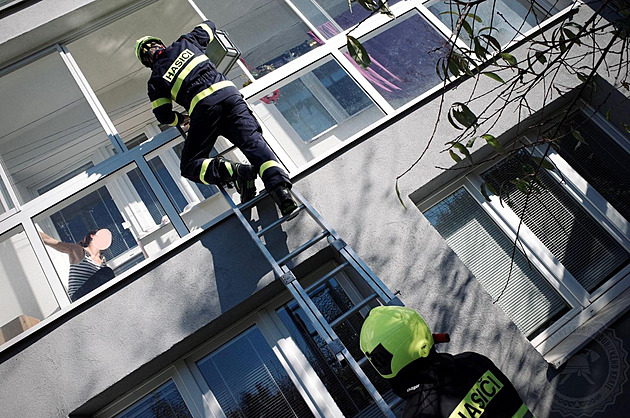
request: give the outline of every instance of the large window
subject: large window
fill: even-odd
[[[523,151],[484,170],[468,175],[458,187],[444,198],[431,199],[420,206],[427,218],[512,320],[543,354],[584,321],[578,314],[592,306],[587,312],[595,314],[599,300],[611,300],[627,287],[630,270],[630,238],[627,217],[630,157],[627,138],[615,130],[596,114],[586,110],[573,114],[566,125],[558,134],[549,158],[557,168],[553,171],[543,170],[538,174],[542,187],[528,195],[517,187],[518,179],[534,168],[542,150]],[[478,190],[484,181],[502,192],[502,201],[495,195],[487,202]],[[577,130],[589,138],[585,143],[578,142],[571,133]],[[522,217],[518,243],[514,243],[521,213]],[[566,325],[565,332],[553,333]]]

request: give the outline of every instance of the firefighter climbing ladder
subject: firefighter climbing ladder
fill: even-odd
[[[247,203],[236,205],[224,187],[219,188],[237,217],[272,267],[275,275],[287,288],[308,318],[321,338],[325,341],[328,347],[340,362],[345,362],[349,365],[385,416],[394,417],[390,407],[373,385],[360,367],[360,363],[355,360],[333,330],[336,325],[340,324],[378,298],[387,304],[403,305],[358,256],[323,219],[299,192],[294,189],[291,192],[299,207],[291,214],[278,219],[257,232],[241,212],[254,206],[269,195],[263,192]],[[344,269],[352,269],[366,283],[362,286],[355,286],[359,289],[367,287],[372,292],[346,312],[330,323],[324,317],[308,294],[312,290],[329,280]],[[321,228],[322,232],[280,259],[274,258],[261,239],[269,231],[294,218],[304,210]],[[304,289],[286,264],[301,253],[325,239],[339,258],[341,264]],[[361,364],[368,359],[363,358]]]

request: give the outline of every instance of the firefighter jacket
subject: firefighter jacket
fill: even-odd
[[[175,126],[181,122],[181,115],[173,111],[172,102],[174,101],[188,110],[188,114],[191,115],[197,103],[202,100],[212,103],[217,103],[233,94],[240,94],[237,88],[220,73],[204,53],[206,47],[214,38],[216,27],[214,23],[208,20],[197,26],[189,33],[183,35],[169,46],[155,54],[151,77],[148,82],[148,95],[151,102],[153,111],[157,119],[161,123]]]
[[[407,365],[393,378],[389,380],[395,393],[406,401],[403,418],[447,417],[452,418],[515,418],[532,417],[512,384],[502,372],[487,357],[471,352],[454,355],[433,352],[427,357],[418,359]]]

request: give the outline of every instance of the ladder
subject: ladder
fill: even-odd
[[[234,214],[238,218],[273,269],[276,278],[281,280],[305,314],[317,332],[340,363],[348,364],[386,417],[394,417],[392,410],[365,374],[361,367],[367,360],[364,356],[359,363],[355,360],[336,334],[333,328],[379,298],[384,304],[403,306],[402,302],[396,297],[324,220],[321,216],[297,190],[292,188],[291,192],[299,207],[291,214],[281,217],[257,232],[241,212],[257,205],[260,201],[269,195],[265,190],[248,202],[238,205],[233,200],[224,187],[219,187]],[[309,295],[310,291],[327,282],[344,269],[352,269],[365,284],[356,287],[360,290],[367,287],[369,294],[347,311],[330,323],[326,320]],[[261,239],[267,232],[296,217],[302,211],[306,212],[318,225],[322,230],[319,234],[281,258],[276,260]],[[325,239],[327,246],[331,247],[340,264],[306,288],[301,285],[292,271],[288,268],[287,263],[306,250]]]

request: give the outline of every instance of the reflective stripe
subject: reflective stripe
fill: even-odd
[[[231,163],[227,161],[224,162],[226,169],[227,167],[228,172],[230,177],[233,177],[234,173],[233,168]]]
[[[480,416],[485,410],[488,405],[501,389],[504,385],[494,375],[489,369],[481,377],[473,386],[467,394],[449,416],[449,418],[472,418]]]
[[[220,82],[216,83],[196,94],[191,101],[191,104],[189,110],[189,115],[191,115],[197,103],[208,96],[219,90],[223,88],[232,86],[236,88],[233,82],[225,80]]]
[[[522,405],[516,413],[514,414],[512,418],[523,418],[527,416],[532,416],[527,407],[525,404],[522,404]]]
[[[152,107],[152,109],[155,109],[163,105],[170,104],[168,105],[172,105],[172,100],[169,98],[160,98],[156,100],[155,100],[151,103]]]
[[[214,38],[214,35],[211,28],[206,24],[204,23],[201,24],[197,26],[199,27],[207,32],[209,36],[209,40],[208,43],[212,42]]]
[[[204,178],[208,167],[212,159],[205,159],[202,164],[200,174],[200,179],[203,184],[209,185],[210,184],[206,182]]]
[[[203,62],[208,60],[208,57],[204,56],[197,56],[190,61],[179,74],[171,90],[171,96],[173,100],[176,100],[179,91],[184,80],[193,69],[198,65]]]
[[[277,166],[277,167],[281,167],[279,163],[278,162],[273,160],[269,160],[261,165],[259,170],[259,174],[262,179],[263,173],[264,171],[269,168]]]
[[[175,117],[173,122],[168,125],[170,126],[174,126],[178,125],[179,119],[179,118],[177,114],[178,113],[174,113],[174,115]]]

